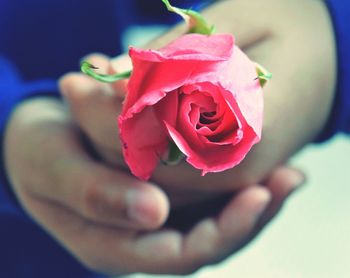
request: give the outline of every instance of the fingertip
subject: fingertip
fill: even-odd
[[[250,210],[253,216],[257,219],[262,215],[270,203],[272,199],[272,196],[269,190],[262,186],[258,185],[257,185],[253,187],[252,188],[249,193],[250,193],[250,201],[252,204],[251,210]]]
[[[220,215],[218,219],[218,224],[222,232],[228,237],[233,237],[240,238],[246,236],[255,226],[266,209],[270,203],[272,198],[271,193],[265,188],[259,185],[254,185],[238,193],[226,207]]]
[[[289,183],[292,185],[294,185],[293,187],[293,191],[298,188],[299,188],[305,184],[307,180],[305,173],[298,169],[294,168],[289,168],[288,171],[289,171],[288,176]]]
[[[68,96],[71,91],[72,85],[73,87],[76,81],[76,80],[80,78],[81,74],[76,72],[65,73],[62,77],[59,78],[58,83],[61,93],[66,96],[67,94]]]
[[[247,210],[248,209],[254,214],[258,215],[259,213],[264,211],[264,210],[270,202],[272,198],[272,196],[268,189],[260,185],[254,185],[245,190],[237,197],[237,201],[238,205],[245,206]]]
[[[284,167],[280,167],[273,172],[268,180],[267,185],[268,188],[274,196],[280,199],[286,198],[288,196],[304,185],[306,181],[306,177],[304,173],[300,170],[295,168],[282,166]]]
[[[139,188],[134,188],[129,191],[127,195],[127,199],[128,205],[127,212],[129,219],[143,226],[148,229],[154,229],[158,228],[163,225],[167,218],[169,213],[169,201],[167,197],[163,191],[154,185],[150,184],[145,184]]]

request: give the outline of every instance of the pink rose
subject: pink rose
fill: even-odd
[[[133,63],[133,71],[128,84],[128,92],[119,121],[120,134],[125,160],[134,175],[145,180],[149,179],[160,159],[168,149],[169,142],[173,140],[177,146],[185,155],[188,163],[201,170],[203,175],[209,172],[219,172],[233,167],[241,162],[254,144],[260,141],[263,115],[263,95],[261,86],[257,76],[256,64],[251,61],[234,43],[232,35],[225,34],[208,36],[196,34],[189,34],[181,37],[160,50],[147,50],[131,48],[129,53]]]

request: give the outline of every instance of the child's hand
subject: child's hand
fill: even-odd
[[[216,218],[210,217],[204,218],[188,233],[167,229],[149,232],[163,224],[168,212],[168,200],[158,187],[149,183],[141,182],[122,172],[93,160],[80,140],[79,133],[72,123],[62,104],[58,100],[47,98],[30,99],[16,108],[6,130],[4,146],[6,168],[14,193],[27,213],[84,265],[92,270],[109,274],[114,274],[138,272],[183,274],[191,272],[206,264],[218,261],[240,248],[259,232],[262,227],[273,217],[289,194],[302,182],[302,176],[297,172],[282,168],[273,173],[266,186],[254,185],[234,196]]]

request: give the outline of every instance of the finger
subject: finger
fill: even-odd
[[[49,143],[38,147],[45,155],[45,159],[39,162],[39,168],[46,169],[46,179],[38,181],[31,189],[36,196],[58,202],[63,205],[68,206],[78,214],[90,220],[110,225],[121,225],[127,227],[139,227],[151,229],[161,226],[168,215],[168,200],[162,190],[152,184],[140,181],[126,174],[107,167],[92,160],[81,146],[79,138],[70,126],[70,129],[48,122],[49,128],[55,132],[50,132],[45,128],[41,129],[43,133],[37,135]]]
[[[87,56],[82,59],[87,61],[96,67],[99,73],[106,74],[113,74],[130,71],[132,70],[132,66],[130,57],[126,54],[120,55],[112,59],[102,54],[98,53],[94,53]],[[95,81],[106,86],[106,93],[117,96],[121,100],[125,99],[126,94],[128,79],[124,79],[108,84]]]
[[[215,263],[232,254],[232,250],[236,250],[252,232],[256,226],[262,214],[270,202],[271,196],[267,190],[260,186],[256,185],[246,189],[232,199],[219,215],[217,219],[207,219],[199,223],[190,233],[186,242],[185,248],[187,249],[188,256],[195,262],[197,268],[207,264]]]
[[[54,238],[73,256],[83,265],[88,269],[94,272],[115,275],[127,274],[127,271],[123,271],[124,267],[117,262],[125,260],[123,254],[119,254],[115,249],[116,242],[130,240],[136,231],[128,231],[111,227],[88,221],[88,220],[75,213],[68,208],[57,203],[30,195],[25,195],[25,203],[30,202],[31,204],[28,210],[32,215],[38,224]]]
[[[116,155],[121,150],[117,122],[117,118],[121,110],[121,101],[115,95],[108,93],[111,88],[107,89],[106,84],[101,83],[81,74],[68,74],[63,77],[60,82],[61,91],[64,93],[65,98],[69,105],[72,115],[79,126],[85,133],[93,143],[109,151],[112,155]]]
[[[27,196],[32,204],[31,211],[39,223],[59,242],[87,268],[99,273],[114,275],[141,272],[149,272],[154,273],[159,272],[158,267],[158,262],[161,261],[165,272],[171,272],[172,258],[175,252],[178,260],[180,256],[178,248],[180,245],[181,235],[171,231],[167,231],[157,232],[139,237],[135,231],[115,228],[90,222],[71,211],[67,207],[61,206],[56,203],[34,198]],[[169,268],[164,268],[165,264],[169,265]]]
[[[299,170],[288,167],[280,167],[273,171],[271,175],[266,182],[266,187],[270,192],[272,196],[272,200],[264,213],[261,218],[259,226],[263,226],[267,224],[278,212],[280,210],[287,199],[290,196],[304,184],[306,179],[304,174]]]
[[[196,225],[187,235],[183,235],[175,231],[162,231],[139,237],[134,243],[128,247],[129,256],[133,256],[134,260],[142,262],[138,270],[144,272],[159,273],[190,274],[206,264],[215,262],[226,256],[235,248],[252,232],[260,217],[270,200],[270,195],[268,191],[262,187],[254,186],[244,191],[232,199],[232,200],[221,213],[217,219],[209,218],[203,220]]]
[[[116,169],[109,169],[103,165],[89,161],[83,161],[76,157],[59,157],[54,170],[58,184],[60,184],[54,198],[50,195],[49,198],[54,199],[70,207],[78,213],[89,220],[108,225],[121,226],[131,228],[155,229],[162,225],[167,217],[169,209],[168,200],[164,192],[152,184],[140,181],[124,173],[120,172]]]
[[[136,272],[186,274],[191,273],[206,263],[215,261],[227,254],[228,250],[240,243],[253,228],[257,220],[269,201],[269,193],[259,186],[247,189],[235,198],[231,202],[222,213],[217,220],[207,219],[201,222],[186,236],[172,230],[165,230],[141,235],[128,231],[91,223],[85,220],[68,210],[53,203],[37,202],[32,208],[35,214],[40,215],[40,223],[87,267],[95,271],[111,274],[129,273]]]
[[[266,207],[270,199],[268,191],[261,187],[254,187],[244,191],[232,200],[221,214],[218,219],[206,219],[197,224],[189,234],[185,235],[173,230],[164,230],[157,232],[136,236],[132,239],[121,242],[116,242],[114,246],[119,254],[124,254],[124,260],[121,262],[124,267],[124,272],[143,272],[159,274],[165,273],[180,274],[182,275],[192,273],[202,266],[206,264],[217,260],[228,253],[233,248],[237,245],[252,231],[265,207]],[[114,265],[111,261],[109,265]]]
[[[278,167],[272,174],[267,183],[266,188],[259,186],[255,186],[249,189],[250,191],[244,191],[225,208],[220,215],[218,220],[212,219],[206,219],[197,224],[190,234],[188,241],[192,243],[190,250],[195,253],[192,260],[197,261],[199,266],[220,261],[232,253],[236,252],[252,240],[262,229],[278,212],[288,197],[305,181],[305,177],[300,171],[286,167]],[[243,206],[247,206],[246,210]]]
[[[269,204],[262,214],[257,224],[252,232],[237,246],[235,250],[231,252],[235,252],[243,247],[259,234],[262,230],[277,214],[280,210],[287,199],[305,182],[305,177],[303,173],[298,170],[287,167],[280,167],[273,171],[266,183],[266,189],[270,192],[271,196],[271,200]]]

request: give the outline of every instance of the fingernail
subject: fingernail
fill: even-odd
[[[156,200],[150,192],[145,190],[139,189],[133,189],[128,192],[127,199],[127,215],[131,221],[147,226],[152,225],[154,218],[154,204]]]

